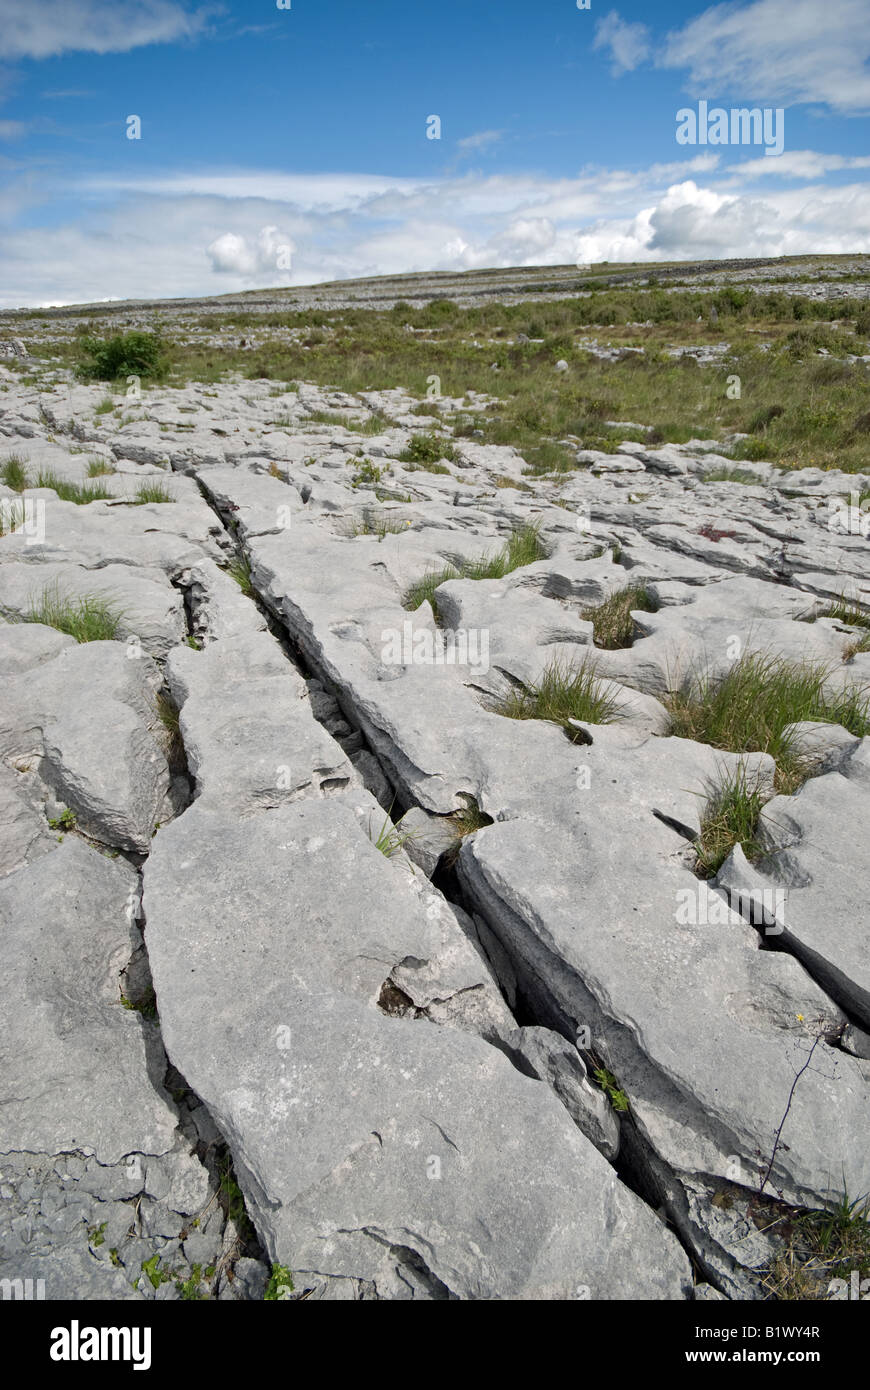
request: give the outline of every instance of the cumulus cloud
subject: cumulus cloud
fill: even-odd
[[[596,24],[593,50],[609,49],[613,74],[617,76],[635,69],[649,56],[650,46],[649,30],[645,24],[624,22],[617,11],[612,11]]]
[[[207,248],[207,254],[216,273],[231,274],[248,279],[254,279],[261,276],[274,277],[269,283],[279,283],[282,277],[279,272],[289,272],[292,268],[292,244],[289,238],[282,236],[277,226],[266,226],[261,229],[254,241],[228,231],[214,240]]]
[[[71,51],[88,51],[97,53],[126,52],[143,45],[170,42],[193,37],[202,31],[207,17],[204,10],[192,12],[173,0],[137,0],[133,5],[115,0],[0,0],[0,28],[4,58],[8,60],[25,58],[42,59]]]
[[[821,102],[842,113],[870,112],[870,25],[866,0],[754,0],[749,5],[717,4],[668,37],[657,61],[663,67],[688,69],[689,88],[696,97],[731,92],[752,102],[803,103]]]

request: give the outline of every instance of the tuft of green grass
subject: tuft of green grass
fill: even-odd
[[[415,838],[415,832],[403,832],[398,829],[388,812],[377,836],[372,842],[376,848],[388,859],[400,852],[404,845]],[[372,839],[371,830],[371,823],[369,823],[369,838]]]
[[[111,413],[115,408],[115,403],[112,396],[106,396],[97,405],[94,412],[97,416]]]
[[[7,616],[7,620],[41,624],[52,627],[73,637],[79,643],[116,639],[123,612],[116,604],[99,593],[78,595],[64,594],[57,582],[46,587],[21,618]]]
[[[114,465],[101,457],[95,456],[89,459],[88,466],[88,476],[91,478],[116,474],[117,470]]]
[[[239,555],[227,568],[228,575],[237,583],[244,594],[250,598],[254,597],[254,590],[251,577],[251,566],[247,556]]]
[[[658,605],[644,586],[636,585],[616,592],[601,604],[584,610],[581,617],[593,622],[593,639],[596,647],[609,650],[623,649],[632,646],[635,633],[635,625],[631,615],[632,611],[656,612]]]
[[[139,487],[133,500],[135,504],[140,505],[151,503],[174,503],[178,500],[167,487],[160,483],[143,483]]]
[[[843,596],[817,616],[833,618],[845,625],[864,627],[870,630],[870,613],[858,606],[856,602]]]
[[[51,470],[39,470],[33,487],[52,489],[60,500],[72,502],[78,505],[85,505],[94,501],[110,499],[111,493],[101,484],[79,484],[63,479]]]
[[[870,694],[854,686],[830,693],[826,687],[832,668],[812,663],[795,663],[765,654],[748,654],[735,663],[718,684],[706,678],[693,689],[668,696],[664,700],[673,718],[672,734],[735,752],[761,751],[770,754],[777,764],[776,783],[778,791],[792,795],[810,772],[805,759],[798,755],[784,732],[789,724],[804,721],[824,721],[840,725],[860,738],[870,732]]]
[[[451,579],[463,578],[476,580],[502,578],[512,571],[546,557],[546,548],[541,540],[539,525],[529,524],[516,529],[502,548],[494,554],[486,553],[476,559],[464,560],[458,567],[452,564],[431,570],[408,588],[403,597],[403,607],[414,611],[426,600],[434,607],[434,591],[443,583]]]
[[[711,878],[716,874],[736,844],[740,844],[750,862],[762,851],[757,838],[758,822],[764,802],[764,798],[757,783],[750,785],[745,767],[741,764],[734,770],[726,773],[708,801],[702,818],[700,838],[695,842],[697,872],[700,877]]]
[[[405,449],[399,454],[399,461],[408,463],[429,464],[445,461],[455,461],[455,452],[452,445],[447,441],[433,434],[414,434]]]
[[[0,480],[6,486],[14,491],[21,492],[28,486],[28,477],[25,465],[26,461],[17,455],[11,454],[0,467]]]
[[[591,664],[585,659],[577,664],[556,659],[547,666],[537,686],[516,688],[491,703],[490,710],[505,717],[522,720],[531,719],[543,720],[561,725],[574,741],[580,741],[579,733],[567,722],[572,719],[595,724],[606,724],[615,721],[618,707],[614,699],[607,695]]]

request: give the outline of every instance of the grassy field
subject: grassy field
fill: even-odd
[[[145,326],[160,334],[167,385],[219,381],[229,372],[281,382],[307,381],[352,392],[402,387],[418,397],[430,417],[423,427],[438,423],[438,400],[426,400],[427,387],[436,376],[441,395],[462,398],[470,390],[499,398],[483,415],[450,421],[458,434],[481,428],[487,442],[516,445],[537,473],[570,469],[575,446],[612,450],[624,439],[683,442],[692,437],[721,440],[737,431],[752,436],[736,448],[735,457],[769,460],[782,467],[816,466],[856,471],[870,468],[870,371],[867,364],[844,360],[870,354],[870,306],[863,300],[823,300],[729,286],[716,290],[667,290],[654,284],[646,288],[600,289],[583,297],[505,305],[496,301],[462,309],[449,300],[435,300],[419,310],[401,302],[389,310],[351,309],[259,314],[236,309],[177,317],[157,313]],[[118,331],[115,322],[93,314],[70,335],[51,343],[50,351],[66,363],[82,362],[88,335]],[[723,359],[709,365],[667,355],[669,347],[725,344]],[[613,361],[598,359],[583,344],[589,340],[618,350],[639,349]],[[649,431],[608,427],[607,420],[637,423]],[[564,373],[554,371],[559,358],[570,364]]]

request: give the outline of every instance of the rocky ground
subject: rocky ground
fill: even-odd
[[[868,939],[870,752],[864,695],[870,683],[869,475],[745,462],[713,440],[579,451],[574,472],[531,476],[516,448],[449,436],[451,415],[484,409],[486,396],[442,401],[422,456],[417,398],[400,389],[356,394],[258,379],[149,389],[100,414],[106,386],[80,384],[63,369],[38,384],[0,367],[0,649],[5,680],[0,698],[0,918],[6,945],[0,1049],[0,1280],[44,1280],[45,1298],[616,1299],[766,1298],[806,1216],[869,1192],[870,978]],[[786,731],[802,773],[786,784],[772,754],[678,735],[679,698],[702,697],[752,655],[823,674],[824,709]],[[724,790],[743,777],[761,806],[752,846],[738,834],[712,875],[699,876],[699,849]],[[581,670],[605,705],[586,717],[508,718],[566,670]],[[627,637],[603,642],[596,617],[627,591]]]

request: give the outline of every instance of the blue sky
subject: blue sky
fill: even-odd
[[[272,0],[199,4],[186,0],[0,0],[0,306],[210,293],[407,270],[870,250],[870,0],[752,0],[706,6],[687,0],[592,0],[588,10],[571,0],[295,0],[284,10]],[[708,107],[782,108],[783,155],[767,156],[763,144],[678,145],[676,112]],[[141,139],[126,138],[131,115],[141,118]],[[440,117],[440,139],[427,139],[427,118]]]

